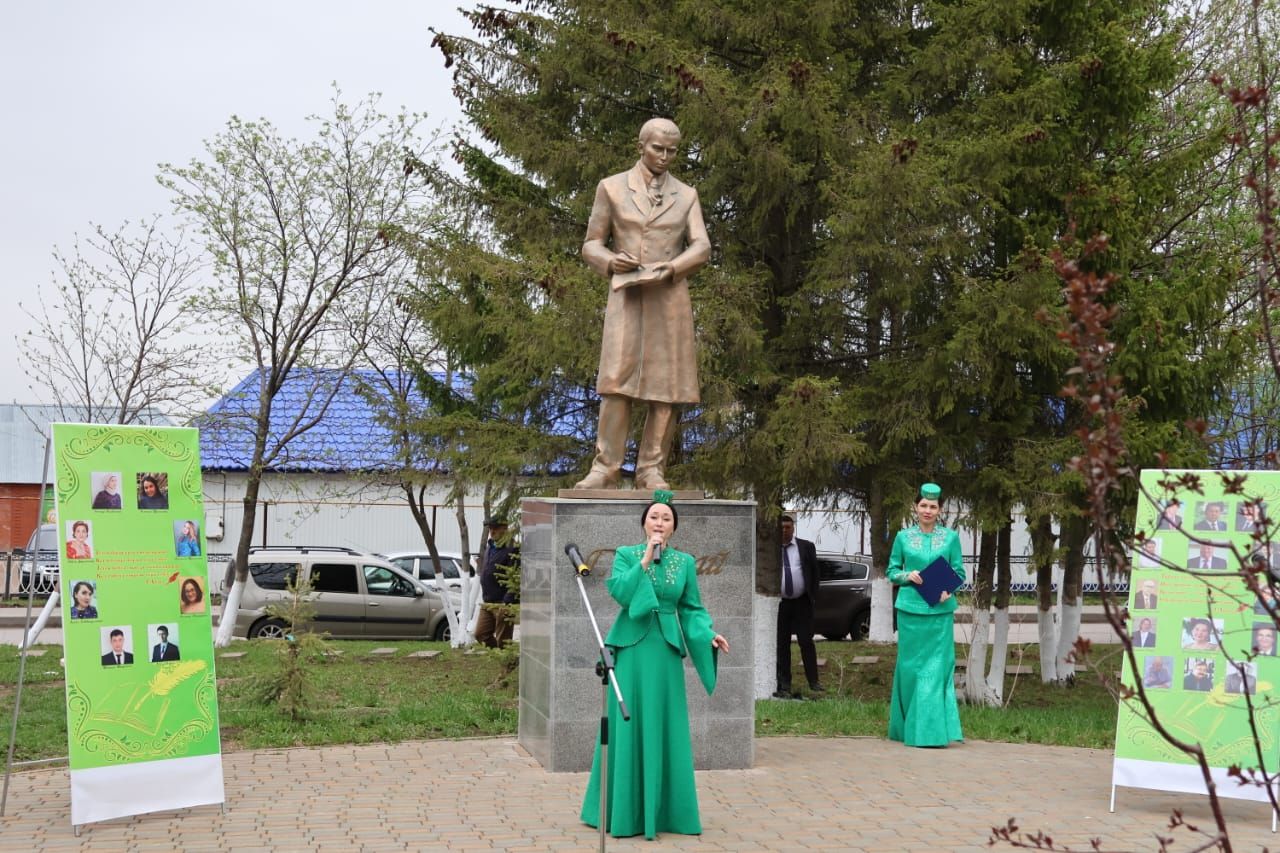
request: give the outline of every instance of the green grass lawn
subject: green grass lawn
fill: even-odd
[[[1010,646],[1008,663],[1033,667],[1033,673],[1005,676],[1004,707],[995,708],[959,705],[964,736],[971,739],[1101,748],[1111,749],[1114,741],[1118,702],[1102,685],[1097,671],[1079,672],[1072,687],[1042,685],[1039,674],[1037,645]],[[756,710],[756,735],[886,736],[890,696],[896,647],[866,643],[818,642],[818,657],[826,660],[821,679],[827,692],[815,701],[759,700]],[[1090,663],[1100,671],[1113,674],[1118,669],[1119,647],[1095,646],[1095,659]],[[793,676],[804,674],[797,650],[793,648]],[[875,663],[853,664],[853,657],[878,657]],[[968,646],[957,645],[957,657],[962,661]]]
[[[228,651],[248,653],[242,658],[217,660],[222,737],[224,751],[361,742],[513,735],[517,726],[517,672],[508,667],[509,656],[484,652],[469,654],[432,642],[331,641],[343,654],[312,664],[311,674],[319,701],[307,718],[297,722],[252,698],[251,683],[270,669],[272,650],[266,642],[235,643]],[[756,735],[885,736],[895,648],[864,643],[819,642],[819,657],[827,660],[822,676],[827,692],[820,701],[758,701],[756,708]],[[966,738],[1111,748],[1115,731],[1116,701],[1101,687],[1096,673],[1083,672],[1072,687],[1046,687],[1035,673],[1006,678],[1006,708],[960,707]],[[15,756],[18,761],[66,755],[65,700],[59,646],[42,646],[46,655],[28,659]],[[17,648],[0,645],[0,719],[6,748],[18,668]],[[1038,660],[1035,646],[1010,648],[1010,663],[1035,664]],[[406,658],[407,653],[428,648],[442,652],[434,658]],[[395,656],[369,655],[379,645],[399,648]],[[1102,658],[1095,662],[1105,672],[1115,671],[1116,661]],[[854,656],[877,656],[873,664],[853,664]],[[803,673],[797,658],[792,671]]]

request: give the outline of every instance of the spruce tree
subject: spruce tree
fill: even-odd
[[[1112,233],[1115,263],[1132,283],[1119,294],[1135,353],[1125,366],[1151,399],[1135,417],[1151,422],[1152,447],[1184,439],[1176,425],[1210,407],[1225,348],[1214,334],[1228,277],[1211,258],[1194,270],[1169,273],[1190,187],[1222,143],[1203,133],[1181,147],[1159,130],[1161,96],[1185,65],[1177,25],[1158,3],[973,0],[903,5],[834,0],[597,2],[531,1],[509,9],[483,8],[471,14],[475,35],[437,34],[434,44],[454,72],[455,90],[479,138],[457,143],[463,178],[423,169],[455,212],[449,229],[423,241],[421,255],[434,280],[416,302],[446,346],[476,371],[477,386],[508,407],[569,413],[591,401],[606,287],[578,256],[595,183],[633,164],[637,128],[653,115],[673,118],[683,131],[683,157],[672,172],[698,188],[713,245],[713,261],[692,280],[703,402],[685,428],[689,446],[671,479],[725,496],[750,495],[761,504],[759,588],[777,591],[775,509],[787,500],[860,501],[870,508],[877,567],[921,477],[933,477],[972,507],[980,526],[999,526],[1015,502],[1061,516],[1071,512],[1070,480],[1062,469],[1079,414],[1056,396],[1069,360],[1051,322],[1062,301],[1046,255],[1070,230]],[[1172,322],[1153,334],[1148,321],[1164,312]]]

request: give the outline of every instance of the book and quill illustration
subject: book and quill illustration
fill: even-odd
[[[169,712],[173,690],[208,667],[205,660],[179,661],[160,668],[146,684],[122,684],[112,688],[96,706],[88,719],[95,723],[113,723],[126,725],[146,735],[153,737],[160,733]]]

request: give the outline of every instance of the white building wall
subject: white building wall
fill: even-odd
[[[357,475],[273,474],[265,475],[260,488],[253,538],[254,545],[319,545],[344,546],[378,553],[425,548],[424,541],[401,491]],[[210,556],[234,552],[242,524],[246,476],[242,473],[205,472],[204,481],[206,535]],[[437,505],[437,545],[442,552],[458,553],[462,550],[460,534],[452,507],[444,506],[446,491],[443,487],[427,493],[426,500]],[[482,535],[483,511],[479,505],[466,512],[474,554]],[[222,537],[214,539],[220,521]]]

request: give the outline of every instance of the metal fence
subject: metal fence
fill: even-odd
[[[5,597],[17,595],[26,595],[34,589],[35,595],[46,596],[57,590],[58,576],[58,553],[54,551],[38,551],[28,552],[19,549],[9,552],[0,552],[0,559],[4,567],[4,576],[3,589]]]

